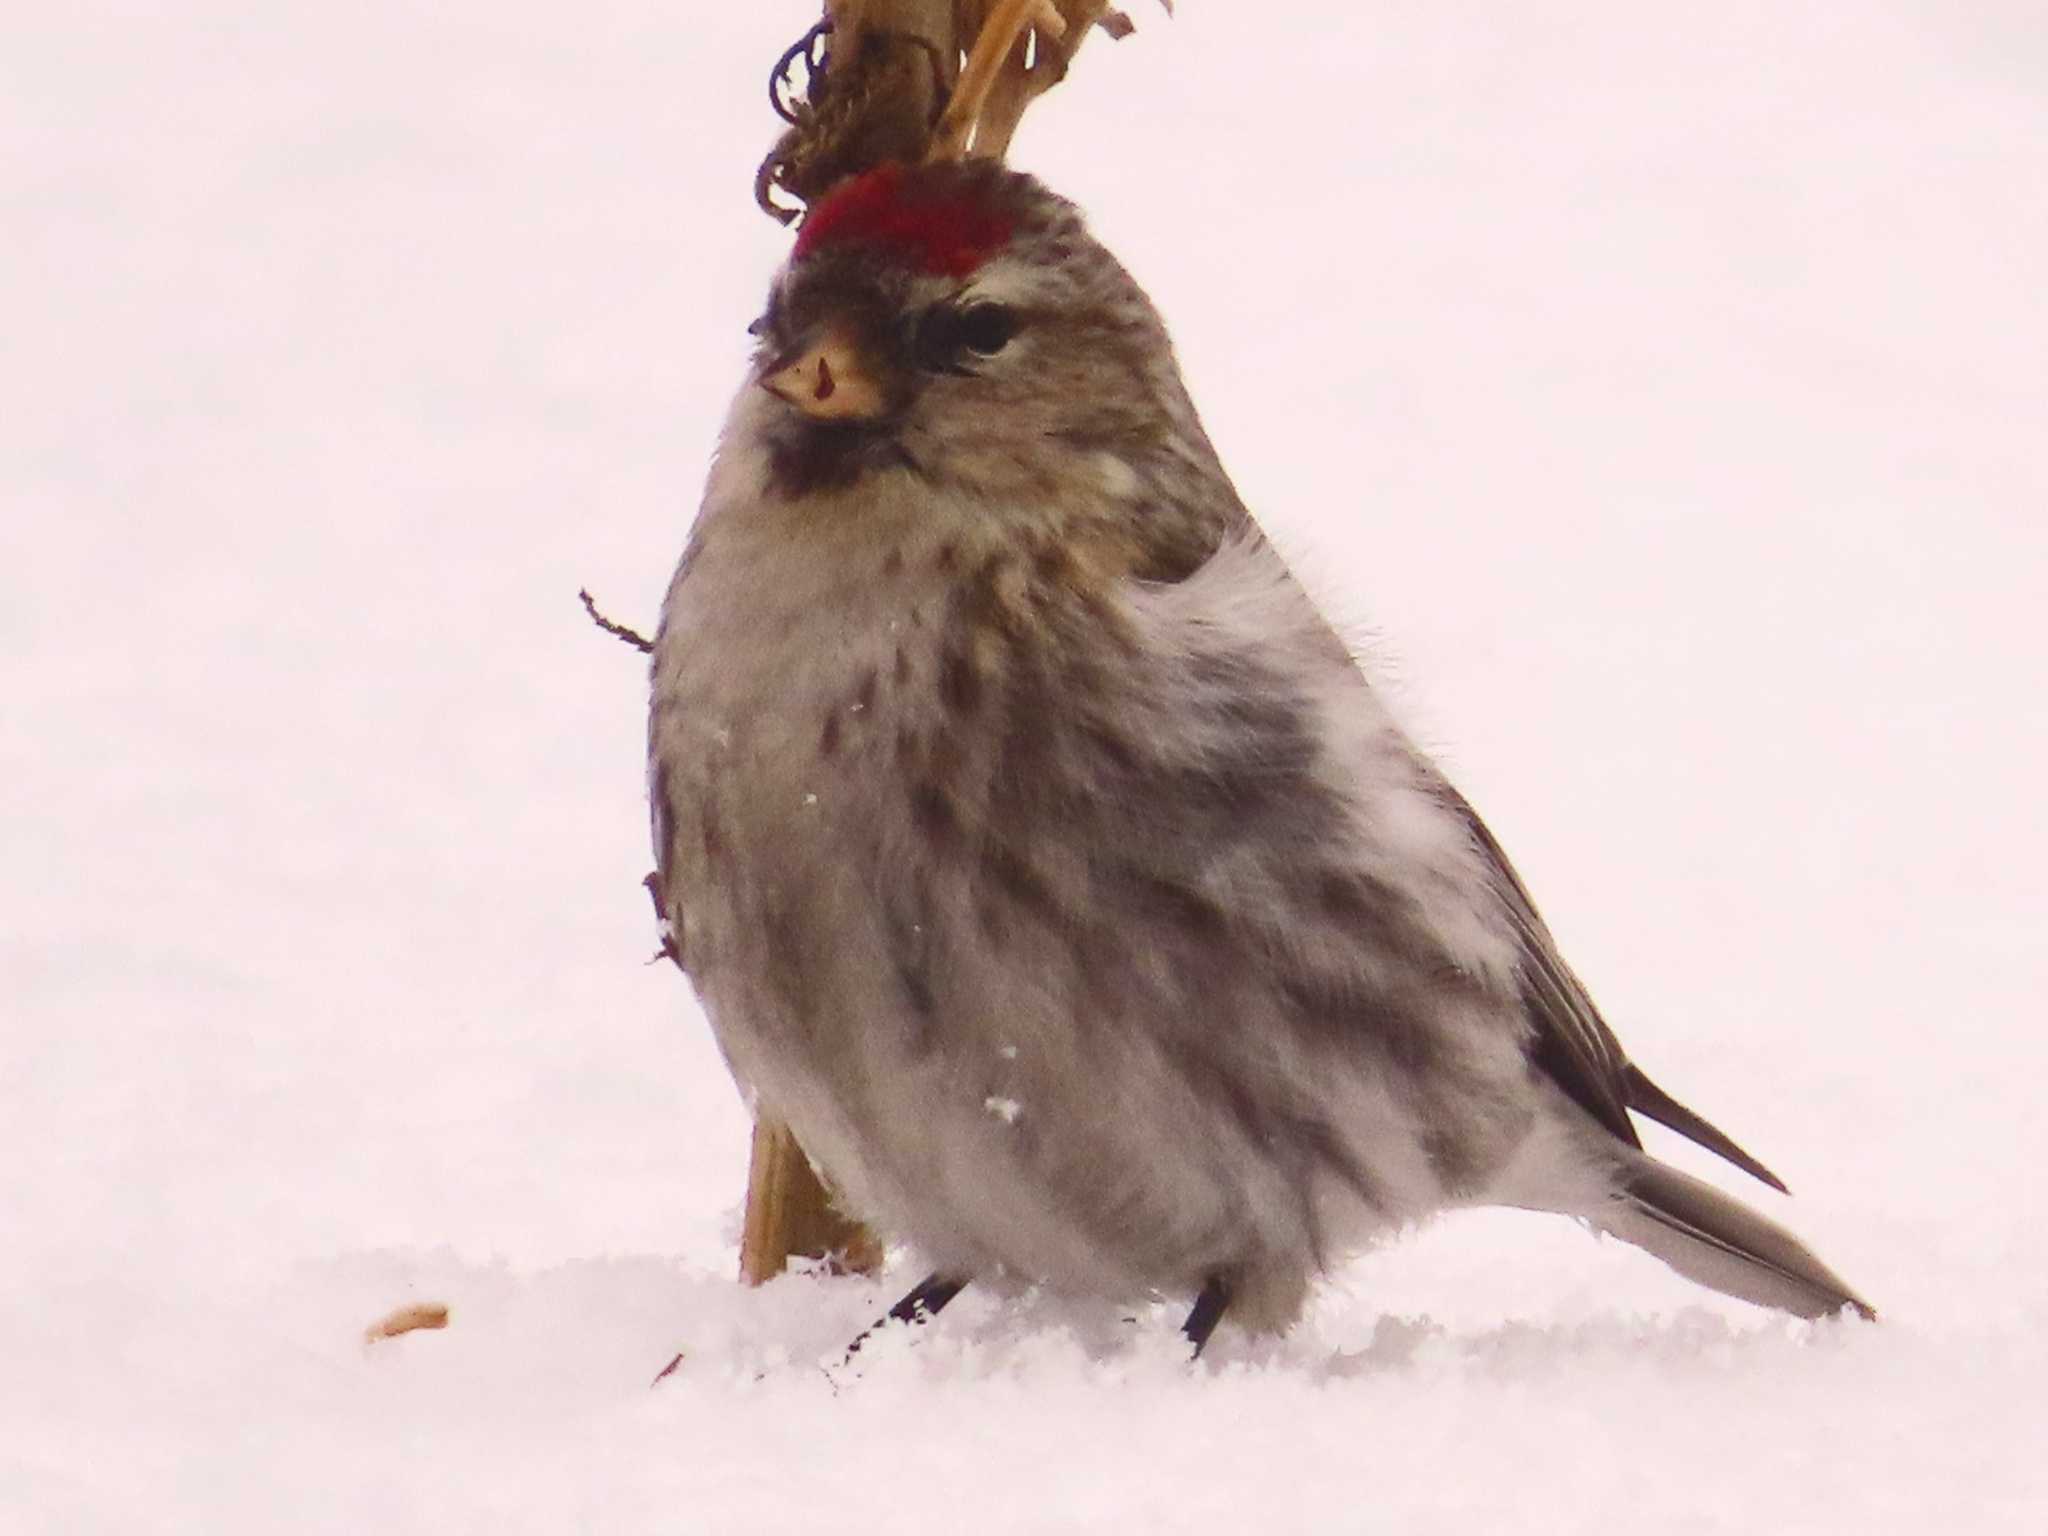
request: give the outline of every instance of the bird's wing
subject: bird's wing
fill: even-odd
[[[1524,1007],[1532,1030],[1527,1051],[1532,1063],[1616,1139],[1638,1150],[1642,1145],[1629,1114],[1632,1109],[1664,1124],[1776,1188],[1785,1188],[1773,1173],[1705,1119],[1671,1098],[1634,1066],[1581,983],[1565,963],[1518,874],[1476,811],[1440,773],[1424,768],[1442,805],[1465,824],[1474,847],[1486,864],[1493,896],[1513,931],[1519,953]],[[1262,639],[1270,641],[1273,629],[1299,625],[1294,637],[1322,665],[1356,671],[1357,664],[1336,631],[1316,613],[1273,550],[1247,521],[1195,564],[1164,583],[1150,582],[1132,589],[1137,600],[1150,605],[1165,601],[1195,612],[1177,614],[1179,624],[1195,624],[1210,638],[1245,628],[1250,614]],[[1275,667],[1276,676],[1301,661],[1300,653]]]
[[[1528,1050],[1536,1065],[1613,1135],[1632,1146],[1642,1145],[1627,1112],[1626,1054],[1584,988],[1563,960],[1521,880],[1488,827],[1461,794],[1447,784],[1443,787],[1450,803],[1466,823],[1493,876],[1496,894],[1510,919],[1521,953],[1525,1006],[1535,1030]]]
[[[1783,1193],[1786,1187],[1774,1173],[1706,1119],[1672,1098],[1632,1063],[1576,976],[1564,961],[1517,873],[1478,813],[1446,782],[1442,787],[1447,800],[1465,822],[1494,875],[1496,890],[1513,926],[1521,950],[1525,1006],[1534,1029],[1529,1051],[1532,1062],[1607,1130],[1632,1147],[1642,1145],[1627,1112],[1634,1109],[1699,1144]]]

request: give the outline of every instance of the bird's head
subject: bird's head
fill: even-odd
[[[889,163],[843,183],[813,206],[752,330],[758,340],[752,375],[759,404],[749,415],[769,452],[771,483],[786,496],[840,489],[878,472],[905,472],[931,483],[1000,499],[1065,494],[1062,477],[1135,471],[1174,437],[1198,436],[1162,325],[1144,293],[1085,228],[1077,209],[1029,177],[985,160],[911,167]]]

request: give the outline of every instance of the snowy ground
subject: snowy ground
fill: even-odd
[[[639,663],[577,611],[579,583],[626,621],[651,624],[781,233],[748,205],[766,63],[809,19],[801,0],[719,9],[633,0],[143,6],[78,0],[11,13],[0,55],[0,731],[0,1528],[9,1532],[983,1529],[1801,1532],[2036,1529],[2048,1506],[2038,1389],[2048,1365],[2041,1123],[2048,527],[2048,33],[2035,0],[1734,0],[1715,6],[1188,2],[1120,47],[1095,42],[1015,156],[1083,202],[1174,323],[1195,393],[1246,495],[1343,616],[1376,628],[1408,709],[1514,852],[1572,957],[1644,1064],[1779,1166],[1800,1194],[1779,1213],[1886,1311],[1881,1326],[1795,1326],[1694,1290],[1641,1257],[1532,1216],[1461,1218],[1358,1262],[1288,1341],[1180,1364],[1170,1320],[966,1299],[922,1340],[886,1340],[836,1383],[816,1367],[887,1295],[859,1281],[730,1282],[746,1122],[678,976],[648,956]],[[407,1299],[448,1303],[451,1326],[366,1349],[363,1325]]]

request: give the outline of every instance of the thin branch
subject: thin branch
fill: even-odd
[[[599,628],[632,646],[643,654],[649,654],[654,650],[653,642],[632,628],[611,620],[599,611],[590,593],[585,589],[579,588],[578,596],[587,614]]]

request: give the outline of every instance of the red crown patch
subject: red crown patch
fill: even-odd
[[[925,273],[964,279],[1011,239],[1012,222],[972,197],[946,189],[924,189],[908,184],[902,166],[889,162],[841,184],[810,210],[800,229],[791,259],[800,260],[821,249],[841,244],[864,243],[885,246]]]

